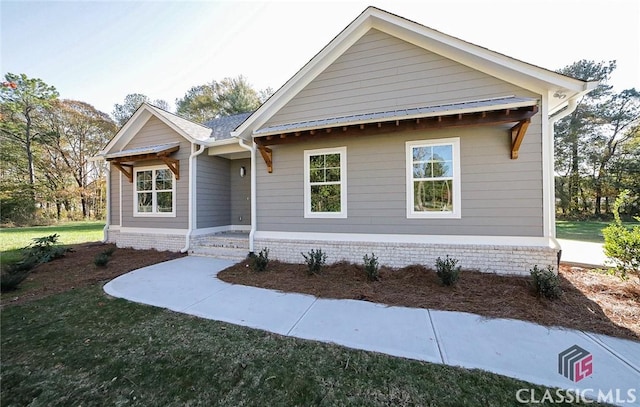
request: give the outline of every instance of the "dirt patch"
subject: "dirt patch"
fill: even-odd
[[[623,281],[616,277],[581,268],[564,266],[560,267],[561,286],[564,292],[561,298],[553,301],[538,297],[532,290],[529,277],[503,276],[472,271],[463,271],[454,287],[442,287],[435,272],[420,266],[411,266],[400,269],[381,268],[380,281],[369,282],[362,266],[342,263],[326,266],[320,275],[308,275],[306,265],[300,265],[271,261],[266,272],[252,272],[247,262],[241,262],[219,273],[217,277],[226,282],[307,294],[325,298],[354,299],[399,306],[468,312],[490,317],[509,318],[534,322],[546,326],[556,326],[577,329],[635,340],[640,340],[640,284],[631,279]]]
[[[126,248],[116,248],[112,245],[94,242],[67,246],[72,249],[62,258],[37,266],[16,290],[4,293],[0,297],[0,304],[4,306],[10,304],[17,304],[32,301],[50,295],[110,280],[118,276],[139,268],[184,256],[184,254],[166,251],[162,252],[154,250],[138,250]],[[103,267],[99,267],[94,264],[94,260],[97,255],[110,248],[115,249],[107,265]]]

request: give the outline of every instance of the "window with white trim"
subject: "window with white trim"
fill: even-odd
[[[459,138],[440,139],[411,141],[406,143],[407,182],[407,218],[461,218],[460,155],[460,143]]]
[[[135,170],[134,189],[134,214],[137,216],[175,216],[175,178],[173,172],[165,166],[159,166],[155,167],[145,167]]]
[[[304,193],[305,217],[332,218],[346,218],[347,214],[346,202],[346,147],[339,148],[308,150],[304,151],[304,175],[305,189]]]

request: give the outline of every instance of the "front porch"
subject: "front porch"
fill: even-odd
[[[205,256],[231,260],[240,261],[246,258],[249,252],[249,231],[227,231],[204,235],[192,236],[190,240],[191,244],[188,252],[192,255]]]

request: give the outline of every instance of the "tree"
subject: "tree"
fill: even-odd
[[[587,81],[600,80],[600,85],[580,100],[574,112],[557,123],[555,134],[555,145],[556,169],[560,176],[560,183],[564,187],[560,194],[563,211],[573,214],[581,212],[588,205],[583,197],[581,207],[580,198],[585,196],[581,174],[585,170],[582,152],[586,150],[588,143],[585,136],[591,133],[596,123],[594,119],[597,115],[596,105],[599,100],[610,95],[612,87],[606,83],[617,66],[615,61],[597,63],[593,61],[582,60],[559,70],[560,73]]]
[[[176,113],[181,116],[198,123],[203,123],[216,117],[220,114],[220,107],[217,100],[218,85],[214,80],[211,83],[195,86],[189,89],[183,98],[176,100]]]
[[[98,153],[116,131],[116,125],[107,114],[97,110],[92,106],[84,102],[72,100],[63,100],[55,103],[51,108],[49,114],[50,132],[52,151],[49,152],[49,157],[54,165],[58,159],[65,167],[65,173],[71,176],[75,183],[80,199],[83,217],[87,218],[89,214],[89,186],[96,178],[91,176],[93,164],[87,160]],[[48,182],[54,182],[50,178]]]
[[[0,124],[0,133],[3,139],[18,144],[25,152],[29,186],[31,190],[31,204],[35,207],[35,185],[36,177],[34,151],[34,143],[42,141],[45,135],[42,124],[45,111],[59,95],[55,87],[47,85],[42,79],[28,77],[24,74],[18,74],[7,73],[0,89],[0,113],[2,117]]]
[[[257,109],[273,92],[270,88],[257,92],[242,75],[235,78],[225,78],[220,82],[213,81],[205,84],[192,87],[183,98],[176,99],[177,114],[196,122],[202,123],[218,117],[240,113],[250,112]]]
[[[169,106],[166,101],[159,99],[153,101],[147,96],[143,94],[135,93],[133,94],[128,94],[125,98],[123,104],[115,104],[112,114],[119,127],[123,126],[140,106],[144,103],[148,103],[164,110],[169,110]]]
[[[594,186],[595,194],[594,215],[601,215],[601,203],[604,191],[609,183],[609,165],[618,152],[618,148],[637,134],[638,122],[640,118],[640,93],[634,89],[627,89],[606,99],[603,103],[597,106],[598,112],[597,120],[601,122],[599,131],[595,131],[590,138],[590,147],[595,150],[593,156],[596,169],[594,176]]]
[[[221,115],[231,115],[241,113],[250,112],[257,109],[260,105],[260,100],[258,92],[252,88],[243,76],[239,76],[236,78],[226,78],[220,83],[218,95],[218,103],[220,107]]]

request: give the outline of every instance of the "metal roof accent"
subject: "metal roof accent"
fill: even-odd
[[[170,150],[176,148],[174,147],[179,147],[180,143],[178,142],[172,142],[174,143],[169,143],[151,146],[140,147],[121,151],[108,154],[105,155],[105,159],[109,160],[124,157],[152,154],[159,154]]]
[[[518,108],[537,105],[537,99],[511,96],[472,101],[419,107],[380,112],[357,114],[338,117],[277,125],[259,129],[253,132],[254,137],[298,131],[363,124],[382,121],[401,120],[457,114],[473,113],[483,111]]]

